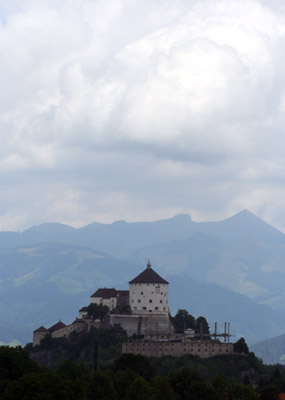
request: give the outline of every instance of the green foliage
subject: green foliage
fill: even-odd
[[[257,396],[254,390],[251,386],[247,385],[235,384],[233,384],[230,390],[232,400],[257,400]]]
[[[249,354],[249,350],[244,338],[242,337],[235,343],[234,344],[233,349],[234,347],[234,352],[240,354]]]
[[[150,360],[146,357],[142,355],[127,354],[123,354],[113,363],[112,370],[115,372],[120,370],[122,371],[131,370],[149,381],[153,377],[155,372],[152,364]]]
[[[123,371],[122,370],[118,370],[113,374],[114,382],[114,387],[117,394],[119,400],[121,400],[125,398],[127,390],[134,380],[139,375],[133,371],[129,369],[127,369]]]
[[[269,384],[261,389],[259,399],[262,400],[279,400],[279,395],[278,397],[279,392],[278,388],[273,384]]]
[[[165,357],[158,359],[150,359],[140,355],[128,354],[123,354],[113,362],[111,366],[102,371],[91,372],[85,365],[70,360],[66,360],[60,364],[56,370],[39,368],[28,356],[27,352],[21,348],[0,347],[0,400],[55,400],[59,399],[68,400],[223,400],[227,399],[236,400],[277,400],[280,392],[284,391],[285,385],[285,370],[280,366],[265,366],[252,353],[247,356],[231,355],[216,356],[209,359],[203,359],[191,356],[179,357]],[[71,341],[66,342],[65,354],[73,357],[79,354],[81,358],[89,351],[92,364],[94,345],[99,343],[99,351],[109,351],[120,342],[120,337],[113,332],[107,332],[103,330],[94,329],[87,334],[74,334]],[[242,385],[245,375],[249,377],[248,381],[254,378],[258,386],[256,390],[250,385]],[[53,352],[53,345],[50,350],[43,350]]]
[[[137,376],[133,381],[126,391],[126,395],[124,399],[125,400],[152,400],[152,393],[150,385],[142,376]]]
[[[76,399],[73,395],[73,386],[70,381],[64,379],[51,371],[46,371],[42,372],[26,374],[17,380],[17,381],[10,384],[1,396],[1,400],[44,400],[67,399]]]
[[[205,317],[201,316],[200,316],[196,319],[195,332],[195,333],[200,334],[202,331],[202,334],[210,334],[209,327],[208,323]]]
[[[195,322],[195,318],[191,315],[187,311],[183,309],[179,309],[176,314],[172,319],[172,321],[176,333],[182,333],[187,329],[195,329],[196,324]]]
[[[0,379],[5,380],[15,380],[21,377],[27,373],[30,373],[38,370],[38,365],[34,361],[30,359],[28,354],[23,348],[19,346],[15,348],[13,348],[6,346],[0,346]]]
[[[88,398],[92,399],[109,400],[117,400],[117,398],[113,383],[113,381],[110,375],[106,373],[100,372],[95,372],[91,380],[90,386],[89,389]]]
[[[151,381],[152,395],[154,400],[162,400],[160,399],[167,400],[176,400],[176,395],[170,383],[169,377],[167,376],[161,377],[159,376],[155,376]]]
[[[88,307],[88,315],[92,317],[93,321],[96,320],[98,320],[103,321],[104,317],[109,313],[109,309],[108,306],[100,304],[98,305],[94,303],[90,303]]]
[[[37,359],[41,359],[41,354],[48,350],[49,352],[49,365],[54,369],[58,367],[62,361],[66,360],[66,359],[82,363],[90,369],[94,368],[96,363],[98,363],[96,367],[100,369],[108,367],[114,360],[120,356],[121,352],[121,344],[125,337],[125,332],[112,329],[102,329],[92,328],[88,333],[82,332],[80,333],[72,332],[68,339],[64,338],[59,338],[53,339],[49,336],[48,336],[42,340],[40,345],[29,349],[31,354],[35,356]]]

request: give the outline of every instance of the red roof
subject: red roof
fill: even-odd
[[[62,322],[60,321],[48,329],[49,332],[53,332],[63,328],[67,326]]]
[[[116,298],[117,296],[117,291],[113,288],[100,288],[90,297],[97,297],[105,299]]]
[[[168,282],[164,279],[151,268],[151,265],[149,261],[146,269],[135,278],[129,282],[129,284],[138,283],[145,283],[164,284],[168,284]]]
[[[35,332],[49,332],[45,327],[41,326],[41,327],[34,331]]]
[[[285,393],[280,393],[279,395],[279,399],[281,400],[285,400]]]

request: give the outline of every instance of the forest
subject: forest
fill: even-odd
[[[114,330],[93,330],[86,334],[74,335],[71,341],[47,338],[42,341],[40,346],[33,347],[29,344],[25,348],[19,347],[13,348],[6,346],[0,347],[0,396],[1,400],[103,400],[173,400],[252,400],[256,399],[267,400],[277,400],[280,393],[285,392],[285,370],[281,365],[267,366],[252,353],[245,354],[244,351],[247,347],[242,338],[234,345],[241,354],[216,356],[208,359],[202,359],[196,356],[149,358],[140,355],[126,354],[120,355],[120,347],[125,334]]]

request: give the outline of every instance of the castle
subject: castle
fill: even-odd
[[[88,314],[88,307],[84,307],[79,310],[79,316],[71,325],[66,325],[60,321],[48,329],[42,326],[33,332],[33,346],[38,345],[43,338],[48,334],[53,338],[66,337],[72,332],[88,331],[93,326],[112,326],[118,328],[123,328],[129,336],[136,334],[152,335],[157,334],[168,334],[172,333],[172,327],[169,320],[168,291],[168,282],[153,270],[149,261],[145,270],[129,282],[129,290],[117,290],[114,288],[99,288],[95,293],[91,295],[90,304],[104,305],[109,308],[110,313],[104,322],[94,321]],[[128,305],[131,313],[120,313],[119,311]]]
[[[202,343],[194,339],[194,332],[189,331],[184,334],[174,334],[172,325],[169,318],[168,291],[168,282],[153,270],[149,260],[146,269],[129,282],[129,290],[117,290],[113,288],[99,288],[91,297],[91,304],[103,305],[109,307],[109,312],[103,321],[93,319],[88,313],[88,307],[84,307],[79,310],[79,317],[69,326],[60,321],[48,329],[42,326],[33,332],[33,346],[39,345],[42,339],[47,335],[53,338],[67,337],[73,332],[88,332],[92,326],[106,328],[111,327],[124,329],[129,337],[133,335],[138,335],[144,339],[130,341],[123,343],[122,352],[127,353],[143,354],[149,356],[196,354],[202,357],[208,357],[218,354],[233,354],[233,343],[217,343],[208,341]]]

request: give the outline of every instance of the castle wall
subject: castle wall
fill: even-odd
[[[114,327],[120,327],[127,331],[128,336],[132,336],[133,334],[156,335],[167,335],[172,332],[172,327],[171,327],[168,314],[157,314],[154,313],[145,315],[140,315],[130,314],[132,315],[112,314],[110,316],[110,324]]]
[[[168,297],[168,284],[138,283],[134,283],[129,285],[129,291],[130,305],[131,309],[134,314],[143,314],[152,312],[154,313],[169,314]]]
[[[202,358],[208,358],[215,355],[228,354],[233,354],[233,343],[219,343],[207,341],[203,342],[198,341],[180,342],[154,342],[156,341],[148,342],[143,342],[133,341],[131,342],[126,342],[122,344],[122,353],[126,353],[139,354],[151,357],[174,356],[176,357],[185,355],[187,354],[196,355]]]
[[[104,299],[100,297],[91,297],[91,303],[93,303],[99,305],[101,304],[104,305],[108,306],[110,310],[114,309],[117,305],[117,299],[116,297],[112,297],[107,299]]]
[[[33,346],[39,345],[42,339],[48,334],[50,333],[46,332],[34,332],[33,335]]]

